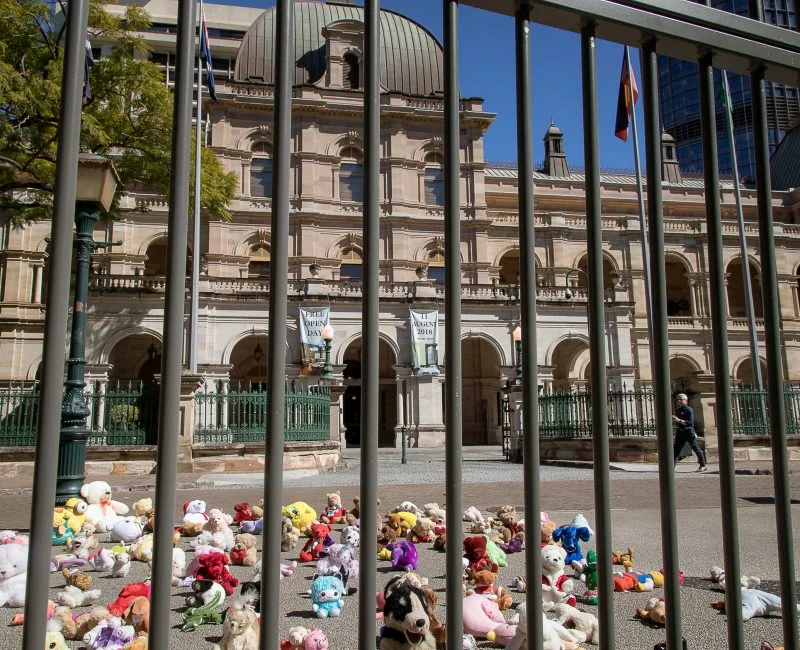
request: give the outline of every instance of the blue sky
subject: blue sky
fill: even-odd
[[[513,18],[462,6],[459,11],[460,77],[462,96],[479,96],[485,98],[485,110],[496,113],[497,118],[485,137],[485,155],[488,162],[516,162],[516,122]],[[543,158],[542,138],[552,119],[564,131],[564,141],[568,162],[579,167],[583,165],[582,95],[579,35],[534,24],[532,39],[532,60],[534,160],[538,162]],[[623,47],[614,43],[598,41],[597,54],[600,139],[600,161],[604,168],[634,168],[632,138],[626,144],[613,135]],[[442,2],[434,0],[382,0],[381,8],[404,14],[426,27],[442,42],[443,38]],[[270,7],[275,4],[274,0],[215,0],[227,4]],[[632,50],[632,61],[639,88],[642,84],[637,50]],[[637,105],[641,152],[643,156],[643,120],[640,101]]]

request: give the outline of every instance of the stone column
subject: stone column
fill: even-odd
[[[179,403],[180,417],[180,427],[178,433],[178,447],[177,468],[178,472],[190,472],[194,471],[192,449],[194,436],[195,420],[195,393],[204,386],[205,380],[202,375],[185,373],[181,376],[180,399]],[[161,386],[161,377],[158,373],[154,378],[159,387]]]
[[[42,304],[42,290],[43,268],[43,263],[33,264],[34,281],[33,294],[33,304]]]
[[[410,436],[414,441],[411,445],[417,447],[440,447],[444,445],[445,439],[445,431],[442,408],[443,404],[442,385],[445,380],[444,374],[438,375],[419,375],[411,377],[409,388],[415,395],[411,421],[412,423]]]
[[[410,429],[412,411],[409,399],[409,387],[411,375],[411,368],[401,365],[395,365],[397,396],[397,422],[395,428],[395,447],[401,447],[403,435],[402,428],[405,427],[406,435]]]
[[[91,431],[96,431],[102,435],[105,422],[106,400],[105,398],[107,391],[109,380],[108,374],[112,367],[109,365],[87,365],[85,369],[85,382],[87,386],[94,385],[95,387],[94,393],[97,395],[97,399],[90,402],[90,409],[91,413],[89,421],[89,427]]]
[[[694,374],[693,388],[696,392],[696,398],[690,406],[695,410],[695,421],[701,420],[703,424],[704,447],[708,460],[717,459],[719,445],[718,440],[716,402],[714,375],[709,373],[699,372]]]
[[[341,399],[346,389],[341,379],[335,379],[333,380],[320,380],[319,385],[329,388],[330,392],[330,411],[329,422],[330,440],[339,443],[340,447],[343,446],[342,406]]]

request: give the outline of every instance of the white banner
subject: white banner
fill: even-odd
[[[410,310],[412,354],[412,364],[414,368],[424,369],[431,374],[438,374],[438,310],[426,311],[418,311]]]
[[[325,344],[321,333],[323,328],[330,323],[330,307],[321,307],[319,308],[299,308],[300,331],[303,359],[303,365],[322,365],[324,361],[324,350]]]

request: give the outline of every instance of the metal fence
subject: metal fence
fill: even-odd
[[[265,441],[269,408],[268,393],[259,387],[238,385],[234,390],[219,392],[206,388],[195,395],[195,423],[194,442],[199,444],[252,443]],[[324,387],[310,387],[307,392],[286,392],[285,400],[284,427],[286,441],[318,441],[330,439],[330,390]]]
[[[658,88],[658,55],[667,54],[698,63],[705,185],[713,370],[717,400],[724,565],[728,584],[739,585],[740,575],[721,220],[713,76],[715,66],[750,76],[759,227],[768,413],[772,446],[778,573],[781,577],[783,644],[786,650],[800,649],[790,497],[776,254],[773,233],[765,84],[772,81],[796,85],[800,68],[800,34],[682,0],[444,0],[444,116],[446,257],[457,260],[460,239],[458,25],[459,3],[512,17],[516,59],[522,325],[523,409],[528,414],[524,440],[525,481],[522,487],[526,513],[540,511],[537,372],[532,145],[531,20],[581,34],[587,233],[589,244],[589,336],[592,386],[606,386],[596,62],[596,37],[642,48],[641,98],[645,117],[647,215],[650,219],[651,341],[655,420],[659,452],[660,524],[665,580],[667,649],[682,648],[683,626],[671,443],[671,408]],[[56,480],[59,406],[63,381],[64,337],[75,202],[88,1],[70,3],[64,42],[64,63],[42,373],[43,377],[34,480],[23,650],[40,650],[45,644],[52,514]],[[156,513],[149,648],[160,650],[170,646],[172,539],[175,504],[183,340],[195,25],[195,2],[179,0],[167,267],[155,509]],[[364,7],[364,217],[362,407],[361,517],[372,522],[376,516],[379,371],[380,136],[379,0],[366,0]],[[281,506],[287,296],[284,291],[270,291],[268,376],[281,379],[269,383],[268,433],[265,438],[264,545],[262,567],[260,648],[269,650],[278,646]],[[272,287],[285,287],[288,281],[292,78],[294,73],[292,0],[277,0],[275,20],[274,149],[271,231]],[[604,395],[591,394],[599,596],[600,648],[615,648],[607,408]],[[458,306],[461,279],[457,264],[446,269],[447,409],[447,505],[450,512],[461,513],[461,412],[458,400],[461,377]],[[376,528],[362,528],[358,648],[375,648]],[[447,647],[462,645],[461,546],[458,534],[447,537]],[[541,560],[538,545],[528,544],[525,553],[528,611],[533,614],[541,608]],[[726,590],[727,648],[744,650],[740,589]],[[531,615],[528,620],[529,648],[541,649],[543,618]],[[762,0],[748,0],[751,15],[764,18]]]
[[[768,395],[766,390],[760,390],[751,386],[739,386],[732,389],[731,394],[733,407],[732,412],[734,434],[746,436],[769,436],[771,431],[768,409]],[[800,435],[800,385],[786,385],[783,392],[786,412],[786,435]]]

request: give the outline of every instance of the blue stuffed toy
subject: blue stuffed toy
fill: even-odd
[[[565,565],[571,565],[574,561],[581,562],[584,557],[579,544],[580,541],[589,542],[591,533],[588,527],[577,527],[573,525],[566,525],[554,530],[552,534],[553,542],[561,542],[562,547],[567,551],[567,556],[565,560]]]
[[[327,576],[320,576],[314,579],[311,587],[312,609],[318,618],[337,617],[341,616],[341,610],[344,604],[342,597],[345,593],[345,588],[340,578],[334,574]]]

